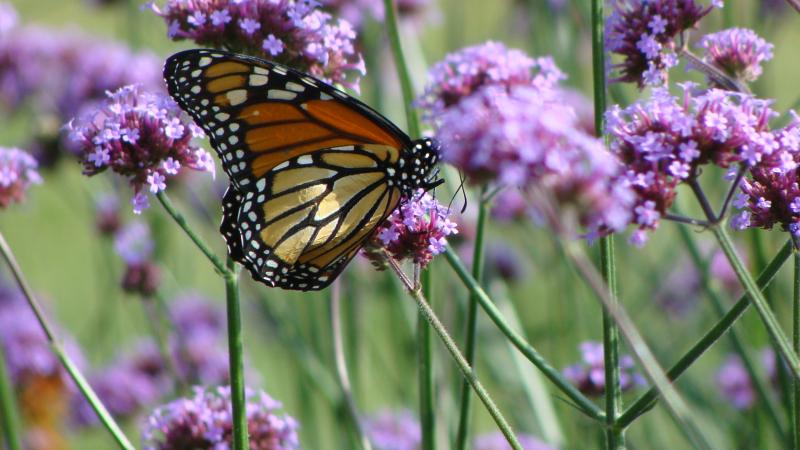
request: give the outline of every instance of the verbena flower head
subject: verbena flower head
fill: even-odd
[[[385,19],[385,12],[383,0],[320,0],[325,9],[333,12],[335,16],[344,18],[356,28],[361,29],[366,20],[371,19],[380,23],[383,23]],[[395,0],[399,19],[406,23],[415,23],[423,17],[426,10],[431,4],[431,0]]]
[[[474,450],[511,450],[511,447],[504,435],[498,431],[484,434],[474,437],[473,446]],[[556,448],[531,435],[523,433],[517,433],[516,435],[522,448],[526,450],[556,450]]]
[[[499,184],[527,188],[537,187],[552,195],[563,211],[573,215],[576,223],[593,235],[609,230],[617,231],[625,227],[629,221],[632,193],[626,185],[613,182],[622,169],[615,157],[605,149],[601,141],[578,129],[574,111],[568,105],[542,94],[541,90],[528,86],[518,86],[511,89],[489,86],[462,100],[442,114],[436,137],[442,144],[443,159],[465,172],[468,178],[475,182],[494,182]]]
[[[756,398],[756,393],[748,373],[745,368],[743,363],[738,355],[729,355],[718,371],[715,378],[718,388],[724,397],[737,409],[749,409],[755,404]]]
[[[171,98],[165,95],[142,92],[135,86],[126,86],[108,95],[106,101],[96,110],[88,112],[68,124],[69,136],[82,158],[85,175],[92,176],[109,169],[128,179],[135,193],[132,201],[134,213],[139,213],[149,206],[148,193],[154,194],[166,189],[168,178],[176,176],[185,168],[214,173],[215,167],[210,154],[196,145],[194,139],[204,136],[203,132],[185,116]]]
[[[177,333],[183,338],[190,339],[194,336],[200,334],[221,335],[225,327],[225,316],[222,309],[210,299],[198,293],[194,293],[190,292],[179,295],[170,302],[169,307],[169,313]]]
[[[8,148],[0,147],[0,208],[6,208],[12,203],[23,201],[29,187],[33,184],[40,184],[42,180],[37,170],[38,164],[36,160],[29,154],[22,150],[15,148]]]
[[[527,213],[529,208],[529,202],[525,197],[522,191],[512,186],[504,189],[493,198],[492,207],[490,213],[492,218],[500,222],[509,222],[527,217]]]
[[[564,376],[582,392],[588,395],[600,395],[604,393],[605,387],[604,350],[601,342],[588,341],[580,344],[580,348],[582,355],[582,361],[563,370]],[[623,355],[620,359],[620,387],[622,391],[626,391],[637,386],[641,386],[645,384],[644,378],[635,370],[633,359],[629,356]]]
[[[485,271],[487,275],[487,279],[494,277],[501,279],[507,282],[514,282],[520,280],[526,272],[518,252],[515,248],[505,243],[497,241],[489,243],[486,249],[485,264]]]
[[[606,46],[608,51],[623,56],[623,62],[611,66],[620,73],[611,82],[634,82],[641,87],[645,85],[663,85],[666,81],[666,70],[677,65],[677,56],[675,52],[680,43],[674,41],[677,36],[695,26],[699,20],[711,11],[713,7],[722,7],[722,0],[711,0],[711,6],[704,6],[693,0],[612,0],[613,9],[606,23]]]
[[[382,225],[377,228],[365,252],[366,256],[378,264],[383,260],[382,249],[386,250],[396,260],[410,259],[424,267],[431,261],[434,256],[445,251],[447,244],[447,237],[458,233],[457,225],[449,219],[450,211],[429,194],[420,189],[415,195],[392,213]]]
[[[147,418],[142,430],[144,450],[216,450],[230,448],[232,444],[232,410],[229,386],[212,389],[196,388],[192,397],[179,399],[158,408]],[[273,399],[264,392],[247,390],[246,395],[246,416],[251,450],[294,450],[300,448],[296,431],[299,425],[292,417],[280,413],[281,403]]]
[[[126,267],[121,283],[123,290],[147,297],[153,295],[157,290],[160,283],[160,270],[152,259],[154,246],[149,227],[143,222],[135,221],[128,224],[117,233],[114,240],[115,249],[125,263]]]
[[[2,2],[0,5],[0,37],[4,37],[8,32],[16,27],[18,23],[18,15],[14,7],[10,3]]]
[[[415,416],[411,411],[407,410],[391,411],[393,410],[383,410],[365,419],[364,424],[365,432],[371,443],[375,446],[375,450],[418,450],[421,444],[421,428],[419,422]]]
[[[654,89],[651,97],[635,103],[624,109],[615,106],[607,113],[608,131],[612,139],[611,148],[627,169],[620,182],[628,185],[636,192],[637,199],[632,209],[633,221],[639,227],[630,240],[637,245],[643,245],[647,238],[646,231],[655,229],[674,200],[677,185],[698,175],[698,166],[711,163],[724,168],[740,162],[754,164],[774,152],[777,142],[768,125],[769,119],[775,115],[768,102],[745,95],[714,89],[698,94],[692,93],[693,83],[682,84],[685,93],[680,97],[673,96],[665,89]]]
[[[116,195],[106,193],[98,197],[94,202],[95,212],[95,223],[97,231],[104,236],[114,236],[121,227],[121,223],[119,199]]]
[[[163,9],[152,3],[151,8],[167,22],[169,37],[175,40],[190,39],[202,46],[227,49],[276,61],[309,73],[331,83],[339,83],[349,88],[358,89],[358,75],[365,75],[365,66],[360,54],[354,48],[355,32],[350,23],[342,19],[334,21],[331,15],[320,10],[320,3],[315,0],[201,0],[197,1],[169,0]]]
[[[502,43],[489,41],[483,44],[465,48],[457,52],[446,55],[444,59],[433,66],[428,73],[428,81],[424,92],[416,101],[416,105],[423,110],[427,119],[432,122],[446,109],[457,104],[463,99],[486,86],[499,86],[507,89],[519,85],[529,85],[541,90],[549,90],[565,77],[550,57],[532,58],[520,50],[506,48]]]
[[[762,73],[761,63],[772,59],[773,55],[772,51],[774,46],[758,36],[755,32],[749,29],[733,28],[704,36],[698,45],[704,49],[704,61],[716,67],[729,76],[736,79],[747,82],[755,81]]]
[[[787,126],[764,135],[764,140],[770,143],[770,152],[760,154],[758,160],[750,169],[747,175],[740,184],[741,192],[734,200],[734,205],[741,211],[729,221],[734,229],[757,228],[771,229],[775,225],[797,237],[800,236],[800,193],[798,167],[800,163],[800,117],[793,113],[793,121]]]

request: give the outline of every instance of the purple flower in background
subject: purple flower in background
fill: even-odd
[[[432,260],[433,256],[440,254],[445,250],[447,243],[447,237],[458,233],[457,225],[449,219],[450,210],[440,204],[429,194],[420,189],[416,194],[399,208],[395,209],[383,224],[376,229],[372,239],[365,250],[365,255],[379,266],[383,258],[382,249],[388,251],[394,259],[401,260],[408,258],[424,267]]]
[[[142,428],[143,450],[219,450],[229,448],[232,444],[232,413],[229,387],[220,387],[213,389],[204,389],[196,388],[192,397],[181,398],[157,408],[147,419]],[[282,405],[262,391],[248,391],[246,392],[248,428],[251,450],[294,450],[300,448],[296,431],[299,425],[292,417],[278,412]]]
[[[25,198],[26,193],[31,184],[40,184],[42,180],[37,170],[38,165],[35,159],[29,154],[17,148],[8,148],[0,147],[0,208],[6,208],[12,203],[22,202]]]
[[[172,99],[165,95],[142,92],[135,86],[127,86],[113,93],[96,110],[88,111],[68,124],[69,138],[83,158],[84,174],[91,176],[109,169],[128,179],[134,191],[134,212],[139,214],[146,205],[145,191],[157,192],[166,189],[166,178],[176,176],[177,167],[213,172],[213,166],[208,165],[209,155],[194,143],[194,139],[204,136],[202,131],[182,113]]]
[[[666,71],[677,64],[677,56],[675,52],[679,44],[674,41],[676,37],[695,26],[699,20],[711,11],[714,6],[721,6],[721,2],[713,1],[711,6],[702,6],[694,0],[612,0],[613,9],[606,22],[606,46],[608,51],[623,56],[623,62],[611,66],[620,73],[612,82],[635,82],[640,87],[647,85],[663,85],[666,81]]]
[[[169,313],[176,331],[179,335],[188,339],[197,334],[204,334],[221,335],[225,328],[225,317],[224,312],[220,306],[214,303],[211,299],[200,294],[191,292],[179,295],[172,300],[169,305]]]
[[[341,19],[334,21],[331,15],[318,9],[321,4],[315,0],[251,0],[247,1],[219,0],[188,2],[181,0],[168,0],[163,8],[151,3],[150,8],[168,24],[170,38],[177,40],[189,39],[202,46],[226,49],[274,60],[278,62],[309,73],[330,83],[338,83],[357,91],[359,83],[358,77],[365,74],[364,62],[354,45],[356,34],[350,23]]]
[[[785,127],[771,132],[762,132],[760,142],[762,151],[758,155],[757,161],[750,169],[748,175],[740,182],[741,193],[734,201],[734,206],[742,210],[731,221],[731,225],[736,229],[753,228],[770,229],[776,225],[798,237],[798,223],[800,223],[800,187],[798,187],[798,166],[800,162],[800,117],[793,113],[793,121]]]
[[[737,409],[749,409],[755,404],[756,398],[756,394],[751,382],[751,380],[739,356],[730,354],[723,364],[717,372],[715,379],[720,391],[727,400]]]
[[[393,410],[383,410],[369,417],[364,420],[364,426],[365,432],[371,443],[375,446],[375,450],[418,450],[421,444],[421,430],[419,422],[415,416],[411,411],[407,410],[391,411]]]
[[[680,97],[673,96],[665,89],[654,89],[651,97],[635,103],[624,109],[615,106],[607,114],[608,129],[612,140],[611,149],[628,169],[620,179],[635,191],[637,198],[632,211],[639,230],[634,234],[635,244],[643,244],[647,237],[645,231],[655,229],[674,201],[677,185],[698,175],[698,167],[709,162],[724,168],[740,162],[755,163],[764,156],[774,153],[775,138],[768,128],[768,120],[775,114],[769,106],[769,102],[744,95],[713,89],[697,94],[692,93],[693,83],[682,84],[685,93]]]
[[[444,111],[486,86],[495,86],[507,89],[519,85],[532,86],[539,90],[549,90],[557,86],[557,82],[566,78],[550,57],[530,58],[522,50],[508,49],[501,43],[489,41],[483,44],[465,48],[457,52],[446,55],[444,59],[436,64],[429,70],[428,79],[424,93],[416,101],[416,105],[423,110],[428,121],[435,122]]]
[[[623,169],[614,156],[605,149],[601,141],[577,129],[576,116],[572,108],[530,86],[517,86],[509,89],[497,86],[488,86],[462,100],[456,105],[449,108],[441,115],[436,137],[442,144],[443,159],[465,172],[475,182],[495,182],[525,189],[540,188],[550,194],[563,211],[574,212],[575,221],[585,229],[591,237],[610,231],[619,231],[629,223],[633,196],[627,184],[614,182]]]
[[[604,350],[601,342],[588,341],[580,344],[580,348],[582,355],[582,361],[563,370],[564,376],[582,392],[588,395],[598,396],[603,394],[605,390]],[[619,360],[620,368],[620,387],[623,392],[635,387],[645,385],[645,380],[635,369],[633,360],[630,356],[622,355]]]
[[[513,247],[501,241],[488,243],[486,250],[485,265],[488,280],[492,277],[497,277],[507,282],[514,282],[520,280],[524,275],[529,273],[522,264],[521,257],[517,250]]]
[[[497,431],[476,436],[473,442],[474,450],[511,450],[511,447],[504,435],[501,432]],[[516,435],[523,450],[556,450],[556,447],[550,445],[542,441],[531,435],[523,433],[517,433]]]
[[[385,19],[385,12],[383,0],[321,0],[323,7],[327,10],[332,12],[335,16],[343,18],[349,22],[355,27],[360,29],[366,20],[370,19],[378,22],[383,23]],[[396,0],[395,4],[397,8],[399,19],[405,23],[410,23],[415,24],[425,18],[425,12],[431,9],[431,0]]]
[[[509,187],[504,189],[494,197],[491,212],[491,217],[495,220],[502,222],[509,222],[527,217],[527,213],[529,202],[524,196],[523,192],[515,187]]]
[[[774,46],[758,36],[755,32],[749,29],[733,28],[704,36],[698,45],[704,49],[704,61],[715,66],[730,77],[747,82],[755,81],[762,73],[761,63],[772,59],[773,55],[772,51]]]
[[[119,230],[121,226],[120,208],[118,196],[111,194],[103,194],[94,201],[95,211],[95,225],[99,233],[104,236],[114,236]]]
[[[14,7],[10,3],[2,2],[0,5],[0,37],[5,37],[6,34],[17,26],[19,17]]]
[[[154,246],[149,227],[143,222],[135,221],[128,224],[117,232],[114,239],[114,247],[126,265],[125,272],[122,278],[121,285],[126,292],[136,293],[146,297],[153,295],[157,290],[160,283],[160,271],[157,265],[152,260]]]

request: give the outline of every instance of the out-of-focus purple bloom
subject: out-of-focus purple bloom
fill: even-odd
[[[752,385],[751,380],[747,372],[741,359],[738,355],[729,355],[716,374],[716,380],[719,390],[728,401],[737,409],[748,409],[752,407],[756,400],[756,393]]]
[[[698,45],[704,49],[703,61],[713,65],[732,78],[747,82],[755,81],[762,73],[761,63],[772,59],[773,55],[772,51],[774,46],[758,36],[755,32],[749,29],[733,28],[704,36]]]
[[[602,395],[605,390],[604,352],[602,343],[591,341],[580,343],[580,348],[582,355],[582,361],[563,370],[564,376],[582,392],[588,395]],[[636,371],[633,360],[630,356],[622,355],[619,360],[620,368],[620,387],[623,392],[635,387],[645,385],[645,379]]]
[[[754,163],[775,152],[775,136],[769,131],[768,120],[775,115],[768,102],[745,95],[713,89],[700,94],[692,94],[693,83],[685,83],[683,97],[674,97],[665,89],[654,89],[651,98],[633,104],[625,109],[614,107],[607,113],[608,129],[612,140],[611,149],[627,168],[620,182],[630,186],[636,194],[637,199],[633,208],[634,222],[639,228],[639,240],[646,238],[645,231],[655,229],[674,201],[677,185],[697,176],[699,166],[710,163],[726,168],[738,162]]]
[[[494,197],[491,212],[492,219],[502,222],[508,222],[526,217],[529,202],[525,198],[523,193],[515,187],[509,187],[504,189]]]
[[[796,236],[800,236],[798,225],[800,221],[800,187],[798,187],[798,166],[800,162],[800,117],[793,113],[792,123],[781,129],[762,133],[759,142],[763,151],[757,154],[757,159],[740,185],[742,193],[734,201],[734,206],[742,211],[731,220],[731,225],[736,229],[753,228],[762,228],[769,229],[777,225]]]
[[[309,73],[331,83],[338,83],[358,91],[359,76],[365,73],[364,62],[354,46],[356,34],[350,23],[342,19],[334,21],[331,15],[319,10],[320,3],[315,0],[251,0],[247,1],[215,0],[186,2],[182,0],[168,0],[163,9],[151,2],[150,8],[165,20],[169,28],[169,37],[175,40],[190,39],[202,46],[226,49],[270,59]]]
[[[612,182],[621,173],[622,167],[613,155],[605,149],[601,141],[577,129],[576,116],[568,105],[552,100],[538,89],[527,86],[516,86],[509,91],[504,87],[488,86],[450,107],[441,116],[437,137],[442,144],[443,159],[464,171],[475,182],[495,181],[502,184],[527,188],[537,187],[552,195],[563,212],[574,213],[575,221],[593,236],[609,231],[620,231],[629,223],[631,213],[632,191],[626,184]]]
[[[429,194],[420,189],[413,197],[392,213],[382,225],[377,228],[369,244],[365,250],[365,255],[378,265],[383,261],[382,249],[386,249],[396,260],[410,259],[424,267],[432,260],[433,256],[440,254],[445,250],[447,243],[447,237],[458,232],[456,224],[449,219],[450,210],[442,205]]]
[[[27,191],[31,184],[40,184],[42,180],[37,170],[38,165],[35,159],[29,154],[22,150],[15,148],[8,148],[0,147],[0,208],[7,208],[11,203],[23,201]]]
[[[17,26],[19,17],[14,7],[10,3],[2,2],[0,5],[0,37],[4,37],[8,32]]]
[[[423,110],[427,120],[435,122],[444,111],[484,87],[489,86],[501,87],[507,90],[514,86],[521,85],[532,86],[538,90],[549,90],[556,87],[557,83],[565,77],[550,57],[531,58],[520,50],[507,48],[501,43],[489,41],[483,44],[465,48],[457,52],[446,55],[444,59],[433,66],[428,73],[428,81],[424,92],[416,101],[416,105]]]
[[[142,295],[146,297],[153,295],[157,290],[160,283],[160,271],[158,267],[152,260],[154,246],[149,227],[143,222],[135,221],[128,224],[117,233],[114,239],[114,248],[126,264],[125,272],[122,278],[121,285],[125,291]]]
[[[611,67],[619,71],[619,75],[610,81],[617,82],[634,82],[641,87],[645,85],[663,85],[666,81],[666,71],[677,64],[675,37],[695,26],[700,19],[710,12],[715,5],[705,7],[692,0],[612,0],[613,9],[606,22],[606,47],[608,51],[623,56],[623,61]]]
[[[225,318],[224,313],[221,308],[210,299],[198,293],[186,293],[176,297],[170,302],[169,309],[170,316],[178,334],[188,339],[197,334],[212,334],[220,335],[225,327]]]
[[[722,250],[716,250],[711,257],[709,265],[709,273],[713,279],[719,282],[724,290],[733,298],[737,297],[742,289],[741,284],[729,261]],[[746,253],[738,252],[746,267],[748,259]]]
[[[95,225],[99,233],[104,236],[114,236],[119,230],[121,226],[120,209],[119,201],[118,197],[112,194],[103,194],[95,200]]]
[[[365,432],[371,443],[375,446],[375,450],[418,450],[421,443],[421,430],[419,422],[415,416],[411,411],[407,410],[391,411],[393,410],[383,410],[367,418],[364,422]]]
[[[221,387],[213,389],[196,389],[192,397],[179,399],[158,408],[148,417],[142,428],[143,446],[144,450],[218,450],[230,448],[232,444],[232,413],[229,387]],[[251,450],[294,450],[300,448],[297,433],[298,423],[290,416],[277,412],[282,405],[262,391],[246,391],[247,412],[246,412]]]
[[[194,139],[204,136],[202,131],[184,115],[171,98],[165,95],[142,92],[135,86],[127,86],[109,95],[98,109],[87,112],[68,124],[69,138],[83,158],[84,174],[91,176],[109,169],[127,178],[134,190],[134,212],[139,214],[145,203],[141,197],[145,191],[158,192],[166,188],[166,179],[175,175],[178,167],[213,172],[213,166],[208,166],[209,155],[194,143]]]
[[[507,244],[498,241],[489,243],[486,248],[485,265],[485,270],[489,278],[493,276],[508,282],[513,282],[517,281],[526,273],[519,254],[515,248]]]
[[[474,450],[511,450],[511,447],[504,435],[501,432],[497,431],[476,436],[473,442],[473,446]],[[523,450],[556,450],[556,448],[531,435],[523,433],[517,433],[516,435]]]

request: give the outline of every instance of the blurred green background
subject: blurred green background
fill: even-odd
[[[61,327],[76,337],[92,364],[100,366],[149,330],[138,298],[124,295],[116,284],[123,268],[108,242],[94,231],[93,198],[110,187],[109,176],[85,178],[76,160],[65,158],[55,169],[43,172],[44,184],[33,188],[27,203],[2,211],[0,228],[15,251],[23,269]],[[321,450],[348,448],[335,410],[317,385],[334,381],[327,292],[302,294],[269,289],[253,283],[243,274],[246,351],[251,365],[262,375],[261,387],[285,404],[285,410],[300,421],[303,448]],[[557,15],[542,1],[439,0],[423,23],[403,31],[419,93],[424,82],[426,68],[450,51],[491,39],[525,50],[533,56],[550,54],[569,77],[567,83],[589,95],[591,75],[588,2],[566,2]],[[376,273],[362,260],[346,270],[344,303],[347,349],[356,402],[365,414],[384,408],[416,408],[415,306],[388,273]],[[519,250],[524,277],[511,285],[495,279],[489,286],[495,297],[513,303],[529,341],[559,369],[580,360],[579,342],[601,339],[601,316],[598,304],[560,253],[552,235],[531,223],[489,224],[489,242],[506,242]],[[718,317],[701,295],[693,312],[679,318],[666,313],[654,301],[673,271],[689,263],[672,223],[664,223],[644,249],[631,248],[621,236],[617,241],[621,299],[663,365],[670,366]],[[578,412],[524,364],[517,367],[499,331],[480,313],[477,371],[516,429],[541,436],[558,430],[568,449],[598,448],[602,441],[600,428]],[[164,56],[192,45],[167,41],[164,22],[135,2],[99,7],[82,0],[13,0],[23,23],[58,28],[76,28],[102,39],[117,40]],[[775,45],[775,56],[754,88],[756,95],[775,99],[776,110],[784,111],[798,102],[800,16],[787,9],[780,15],[764,15],[757,0],[740,0],[710,14],[693,37],[729,26],[750,27]],[[781,448],[761,411],[740,412],[729,406],[715,387],[714,374],[731,347],[724,338],[676,383],[716,448]],[[223,282],[156,203],[142,217],[155,226],[164,276],[162,293],[167,297],[190,290],[202,291],[224,303]],[[361,86],[365,99],[402,125],[404,116],[388,48],[380,26],[371,23],[366,30],[368,74]],[[444,261],[434,261],[435,307],[458,341],[462,342],[466,292]],[[628,434],[631,448],[652,449],[690,448],[663,408],[658,406],[632,425]],[[436,340],[435,370],[439,393],[437,408],[442,438],[455,428],[460,379],[448,355]],[[214,224],[192,209],[185,189],[168,192],[221,256],[225,249]],[[24,145],[33,122],[23,114],[2,117],[0,145]],[[769,343],[756,314],[748,312],[737,324],[753,354]],[[769,296],[779,317],[789,318],[790,269],[784,268]],[[74,433],[69,437],[74,449],[112,448],[113,443],[102,428]],[[526,383],[544,383],[555,414],[548,423],[546,408],[526,395]],[[479,403],[474,402],[473,434],[494,430],[494,425]],[[778,232],[763,234],[769,259],[785,237]],[[704,177],[712,191],[723,192],[722,174],[710,169]],[[748,233],[735,234],[742,251],[749,254],[754,236]],[[625,86],[617,99],[631,101],[639,93]],[[474,221],[474,192],[469,192],[471,206],[462,222]],[[125,423],[129,436],[138,440],[138,423]],[[695,205],[678,199],[684,212],[698,212]],[[699,232],[694,235],[712,249],[711,237]],[[675,77],[700,78],[674,70]],[[266,320],[265,310],[280,320]],[[750,256],[751,267],[756,270],[757,259]]]

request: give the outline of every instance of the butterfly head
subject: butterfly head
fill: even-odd
[[[401,157],[399,174],[398,172],[400,186],[402,186],[403,194],[407,197],[411,197],[417,190],[421,188],[427,191],[443,183],[444,180],[438,178],[439,172],[437,165],[440,158],[440,148],[438,142],[429,138],[423,138],[413,142],[411,147],[405,151]]]

